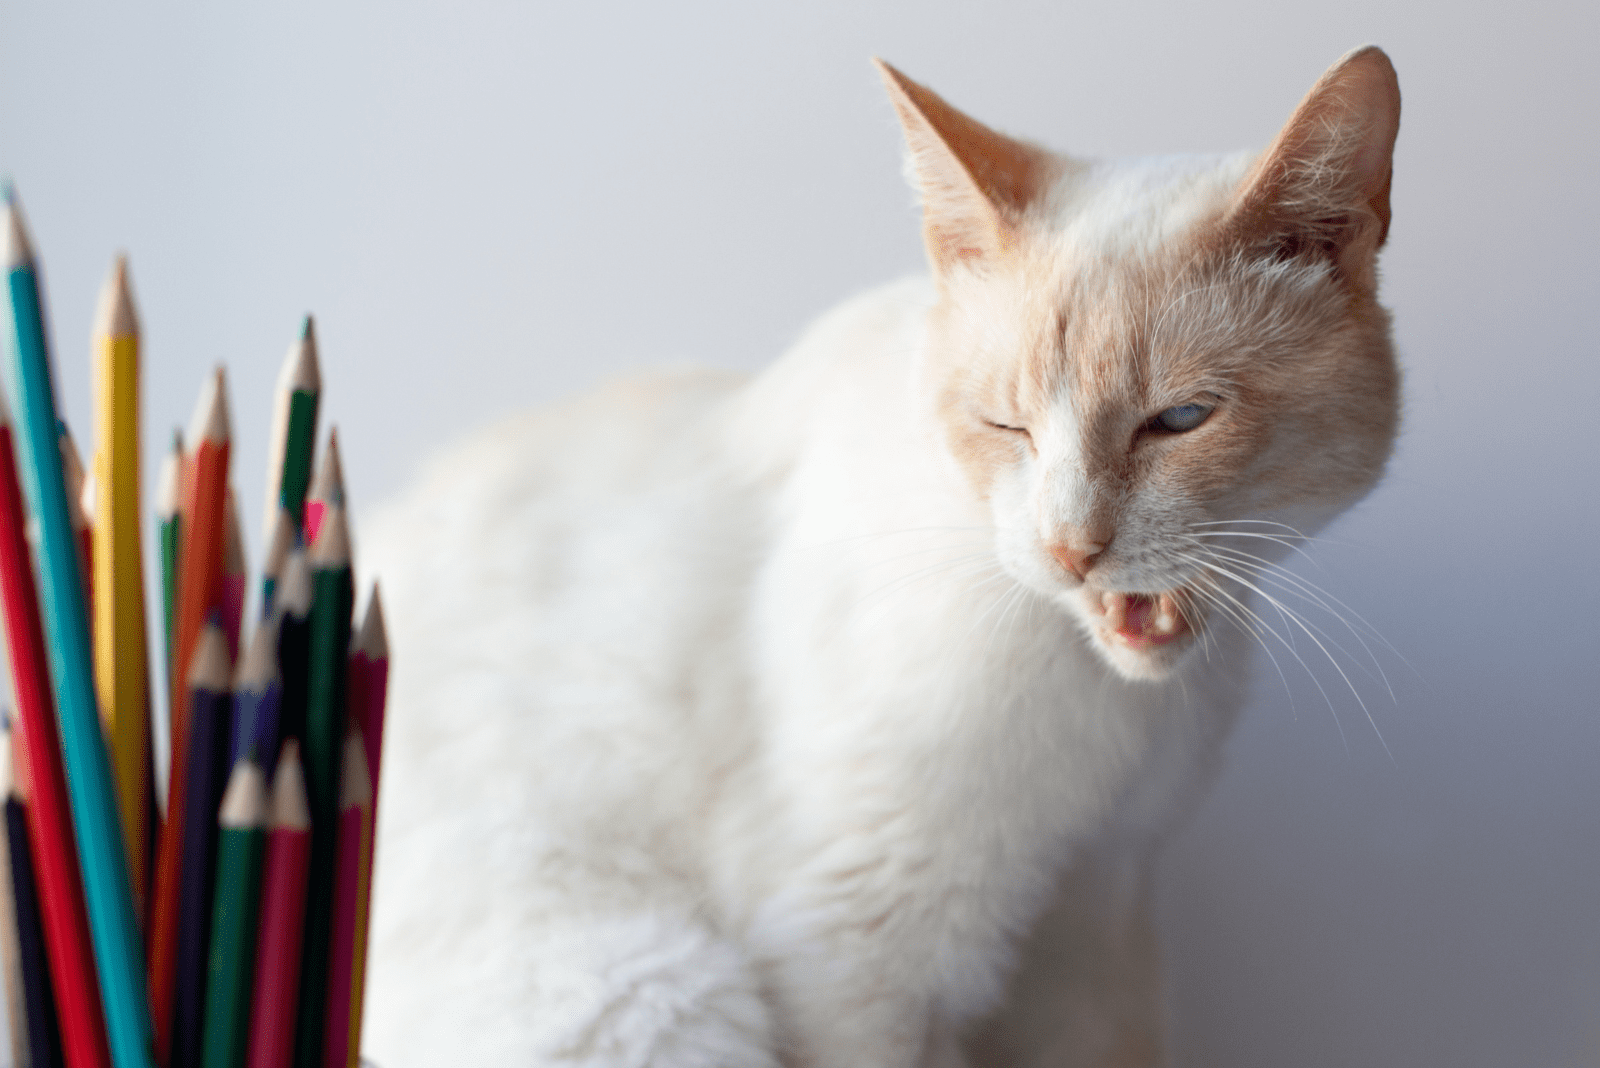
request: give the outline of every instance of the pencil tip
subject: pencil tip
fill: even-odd
[[[193,441],[196,449],[205,441],[219,444],[231,439],[231,427],[226,396],[226,369],[219,365],[203,386],[188,432],[188,440]]]
[[[345,503],[345,490],[341,456],[339,448],[337,427],[332,427],[329,433],[328,442],[310,494],[311,499],[332,507],[343,507]]]
[[[312,315],[306,314],[300,337],[290,350],[280,371],[279,389],[286,392],[299,391],[316,393],[320,390],[320,370],[315,323]]]
[[[275,827],[304,831],[310,829],[311,823],[298,739],[292,737],[284,740],[272,784],[271,813],[270,824]]]
[[[379,585],[375,580],[358,638],[357,649],[371,660],[386,659],[388,655],[387,634]]]
[[[208,622],[203,629],[198,643],[192,655],[191,665],[187,681],[190,688],[217,693],[228,692],[232,673],[228,645],[222,629],[213,622]]]
[[[302,335],[302,341],[314,342],[314,317],[309,313],[305,315],[303,322]]]
[[[119,253],[114,261],[112,271],[102,291],[96,319],[95,336],[103,338],[129,337],[138,334],[138,322],[130,290],[126,253]]]
[[[265,820],[267,801],[267,794],[263,771],[258,763],[250,757],[244,757],[237,762],[229,776],[219,809],[218,826],[225,828],[247,829],[261,827]]]
[[[20,201],[13,183],[7,178],[4,182],[4,209],[6,217],[3,236],[3,263],[6,270],[33,265],[34,257],[23,216]]]

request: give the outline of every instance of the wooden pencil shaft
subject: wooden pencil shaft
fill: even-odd
[[[296,389],[290,396],[288,425],[281,471],[279,503],[299,524],[311,478],[319,394]]]
[[[32,1063],[28,1042],[29,1028],[23,1024],[27,1019],[27,997],[19,937],[20,931],[10,853],[9,834],[0,835],[0,965],[3,969],[6,1001],[6,1015],[13,1066],[26,1066]]]
[[[240,689],[235,691],[235,726],[232,756],[234,762],[250,757],[260,763],[269,778],[275,769],[277,752],[279,745],[279,716],[282,694],[282,684],[273,679],[262,690]]]
[[[251,1012],[249,1068],[288,1068],[293,1057],[303,923],[310,855],[310,831],[279,827],[269,830],[263,880],[255,978]]]
[[[323,1068],[347,1068],[350,1052],[350,1015],[353,995],[352,972],[362,864],[366,850],[365,833],[368,824],[369,806],[347,806],[340,811],[338,839],[339,845],[334,885],[333,925],[326,996]]]
[[[25,520],[14,455],[12,428],[0,425],[0,588],[13,700],[13,738],[21,764],[28,768],[32,802],[27,807],[30,839],[56,993],[68,1063],[74,1065],[109,1065],[109,1055],[58,733]]]
[[[185,705],[182,689],[187,683],[189,668],[202,629],[212,610],[220,604],[225,531],[226,488],[230,448],[228,442],[197,441],[189,487],[189,507],[182,531],[181,560],[178,583],[179,603],[175,669],[176,685],[172,707],[177,710]],[[173,739],[186,735],[179,716],[173,716]]]
[[[281,621],[279,640],[279,660],[282,679],[279,712],[278,735],[281,740],[291,737],[304,738],[307,724],[306,714],[309,685],[311,624],[309,616],[298,618],[286,614]]]
[[[324,1055],[327,972],[332,924],[332,900],[337,848],[337,809],[347,708],[346,683],[354,584],[348,566],[314,570],[305,737],[307,791],[314,823],[295,1055],[296,1068],[319,1068]]]
[[[55,1068],[62,1063],[61,1041],[42,927],[42,919],[27,833],[24,806],[14,796],[5,801],[6,833],[25,997],[25,1021],[12,1019],[12,1027],[26,1026],[29,1064],[35,1068]]]
[[[135,335],[97,338],[97,443],[95,459],[98,504],[93,517],[95,588],[100,593],[93,601],[97,693],[108,728],[136,914],[143,916],[143,888],[147,881],[147,777],[148,687],[141,523],[139,341]]]
[[[68,787],[106,1029],[113,1060],[121,1068],[144,1068],[150,1063],[150,1026],[143,980],[143,962],[110,764],[104,747],[93,679],[93,658],[77,548],[61,476],[53,382],[37,280],[31,267],[16,267],[8,273],[12,328],[8,335],[26,479],[40,527],[43,619],[52,637],[48,647],[60,721]]]
[[[193,1068],[200,1063],[206,976],[211,920],[211,896],[215,883],[217,827],[216,816],[227,774],[228,723],[231,716],[231,698],[227,692],[191,689],[189,754],[183,829],[184,839],[173,1006],[171,1068]]]
[[[161,522],[159,531],[163,618],[165,633],[164,661],[166,666],[169,693],[174,685],[175,673],[174,665],[176,654],[175,645],[181,534],[181,517],[175,513],[170,519]]]
[[[353,987],[351,1015],[351,1049],[358,1056],[364,1019],[364,1002],[366,949],[369,944],[375,857],[376,825],[381,784],[382,750],[386,705],[388,658],[385,644],[383,655],[374,657],[361,650],[352,656],[352,675],[359,666],[363,678],[362,688],[365,719],[362,728],[367,751],[373,791],[372,813],[366,846],[352,983]],[[377,611],[380,635],[382,631],[381,607],[374,603],[367,611]]]
[[[254,972],[261,870],[265,847],[265,830],[259,827],[222,828],[219,834],[216,890],[213,903],[210,965],[208,974],[202,1057],[202,1068],[242,1068],[245,1060]]]

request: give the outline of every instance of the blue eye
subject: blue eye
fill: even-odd
[[[1173,433],[1180,433],[1192,430],[1204,423],[1214,409],[1210,406],[1198,404],[1187,404],[1167,409],[1160,413],[1154,421],[1160,428]]]

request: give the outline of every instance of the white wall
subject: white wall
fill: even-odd
[[[1287,688],[1268,666],[1218,789],[1171,849],[1163,892],[1179,1065],[1560,1066],[1600,1063],[1600,745],[1596,431],[1597,151],[1592,4],[1214,3],[883,3],[596,5],[304,5],[87,15],[0,0],[0,169],[17,179],[47,268],[68,417],[88,436],[87,336],[94,298],[115,249],[129,249],[146,333],[150,484],[164,427],[186,420],[206,366],[229,363],[248,530],[256,534],[270,382],[304,310],[320,317],[328,415],[339,423],[356,501],[388,494],[434,445],[493,414],[557,397],[629,366],[686,360],[757,369],[830,302],[920,264],[917,219],[899,175],[899,136],[865,57],[878,52],[984,120],[1082,155],[1261,146],[1324,67],[1353,44],[1376,40],[1391,51],[1406,95],[1384,279],[1408,373],[1406,433],[1387,484],[1334,530],[1304,573],[1361,613],[1404,655],[1376,654],[1396,694],[1340,656],[1372,720],[1326,660],[1306,655],[1328,698],[1290,661]]]

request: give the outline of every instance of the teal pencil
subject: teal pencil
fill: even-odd
[[[56,695],[67,784],[83,877],[87,910],[113,1063],[120,1068],[152,1068],[154,1060],[139,927],[135,915],[122,830],[97,702],[85,588],[62,475],[55,396],[39,278],[14,192],[8,184],[3,193],[5,217],[0,235],[0,264],[6,273],[10,323],[6,335],[10,381],[16,405],[23,474],[40,531],[38,562],[42,610]]]

